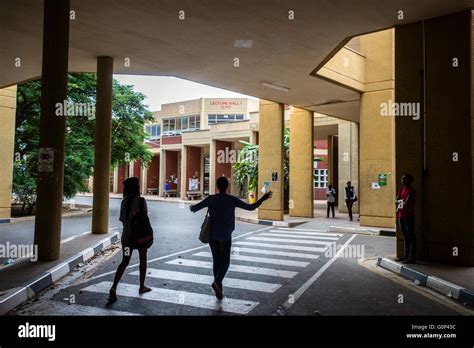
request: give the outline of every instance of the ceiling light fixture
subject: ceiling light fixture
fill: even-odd
[[[251,48],[252,46],[253,40],[235,40],[234,44],[234,48]]]
[[[290,88],[283,86],[274,84],[267,82],[261,82],[263,86],[277,90],[285,92],[289,92],[290,90]]]

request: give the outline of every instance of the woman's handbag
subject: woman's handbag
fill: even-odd
[[[203,243],[209,243],[210,239],[211,225],[211,218],[209,214],[209,209],[206,214],[205,218],[201,226],[201,232],[200,230],[199,240]]]
[[[153,231],[148,215],[144,211],[144,203],[143,198],[139,198],[139,200],[137,203],[137,199],[133,202],[132,209],[132,215],[130,219],[131,245],[135,248],[139,249],[144,247],[149,248],[153,243]],[[134,204],[138,203],[138,207]]]

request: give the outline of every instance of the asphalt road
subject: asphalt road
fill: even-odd
[[[46,295],[39,301],[25,306],[16,314],[23,315],[265,315],[451,315],[472,314],[448,299],[441,299],[425,290],[421,291],[412,283],[389,276],[369,267],[370,261],[360,261],[389,253],[394,248],[395,238],[328,233],[314,224],[305,224],[292,229],[278,228],[237,222],[234,234],[231,267],[224,282],[225,300],[217,301],[210,286],[212,282],[212,260],[208,246],[201,244],[197,237],[205,212],[190,213],[188,205],[164,202],[148,202],[149,213],[155,232],[155,241],[148,254],[147,285],[153,288],[151,292],[138,295],[138,255],[134,255],[118,289],[119,300],[111,305],[106,302],[115,270],[121,259],[119,251],[99,263],[92,275]],[[83,231],[91,224],[89,218],[79,218],[66,228]],[[116,224],[119,200],[111,199],[111,225]],[[88,198],[82,198],[81,202],[86,202]]]

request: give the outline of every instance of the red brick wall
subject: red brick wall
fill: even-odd
[[[326,200],[326,188],[314,188],[314,199],[317,200]],[[322,157],[324,161],[318,161],[317,166],[318,169],[328,169],[329,167],[328,160],[328,156],[326,155],[315,155],[315,157]],[[314,140],[314,147],[317,149],[328,149],[328,144],[327,140]]]
[[[166,171],[165,180],[169,180],[170,176],[174,174],[175,179],[178,173],[178,151],[168,151],[170,150],[166,151]],[[169,189],[177,189],[177,184],[173,183],[169,183]]]
[[[123,193],[123,187],[122,183],[126,178],[127,177],[126,172],[127,167],[124,165],[118,167],[118,193]]]
[[[154,156],[153,155],[152,160],[149,164],[147,171],[147,185],[146,189],[151,188],[158,188],[159,186],[159,175],[160,161],[160,157],[158,156]]]
[[[218,155],[221,150],[225,152],[227,147],[229,152],[231,149],[231,144],[230,142],[220,141],[216,141],[216,164],[215,173],[216,181],[219,177],[224,176],[229,180],[229,188],[228,192],[230,192],[231,180],[231,168],[232,164],[230,163],[219,163],[218,159],[219,157]],[[215,185],[215,183],[210,183],[210,185]]]
[[[197,171],[197,178],[200,179],[201,169],[201,147],[186,146],[187,154],[186,161],[187,159],[186,168],[186,190],[189,190],[189,179],[193,177]]]
[[[135,161],[134,164],[133,172],[133,176],[134,176],[140,179],[141,177],[141,161]]]
[[[327,140],[314,140],[314,147],[318,149],[328,149],[328,144]]]
[[[162,136],[160,142],[160,143],[164,145],[165,144],[180,144],[182,143],[182,139],[181,135],[177,136]]]
[[[327,199],[326,194],[326,189],[320,188],[314,188],[314,199],[317,200],[325,200]]]

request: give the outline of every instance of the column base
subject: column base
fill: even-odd
[[[312,218],[314,217],[314,216],[313,212],[300,212],[302,211],[296,212],[292,212],[290,208],[289,216],[292,217]]]
[[[393,217],[385,217],[369,216],[365,216],[361,215],[360,218],[360,225],[362,226],[379,227],[391,228],[395,228],[396,224],[395,218]]]
[[[282,212],[284,211],[259,209],[258,212],[258,219],[265,220],[270,220],[283,221],[284,219],[284,213]]]

